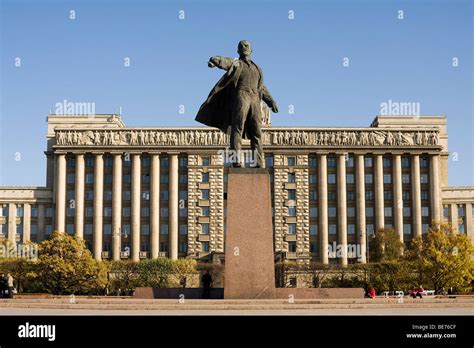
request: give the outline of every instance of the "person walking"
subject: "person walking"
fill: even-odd
[[[211,275],[209,274],[209,270],[206,270],[206,273],[203,275],[201,280],[203,285],[203,298],[205,299],[209,299],[210,297],[210,291],[212,284],[213,281]]]
[[[4,298],[6,293],[7,285],[7,280],[5,274],[2,273],[0,276],[0,298]]]
[[[374,287],[372,286],[369,291],[369,297],[373,299],[375,299],[376,295],[376,293]]]
[[[13,299],[14,293],[13,295],[14,285],[14,280],[12,276],[8,272],[7,277],[7,282],[9,298],[12,299]]]

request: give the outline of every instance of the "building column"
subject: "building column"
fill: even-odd
[[[346,154],[337,154],[337,188],[338,194],[337,200],[338,232],[338,237],[341,250],[341,257],[340,262],[341,266],[347,266],[348,262],[347,257],[347,209],[346,186]]]
[[[66,154],[59,154],[57,157],[56,195],[56,230],[60,233],[65,233],[65,225],[66,203]]]
[[[451,224],[455,232],[458,232],[459,219],[458,212],[458,204],[454,203],[452,203],[451,205],[450,203],[451,215]]]
[[[103,191],[104,173],[103,154],[95,154],[94,173],[94,207],[93,230],[93,243],[94,257],[97,261],[102,259],[102,255],[103,229]]]
[[[375,212],[376,220],[375,229],[376,229],[375,233],[377,233],[379,229],[384,229],[385,226],[384,221],[384,195],[383,172],[383,156],[379,154],[374,156],[375,160],[374,176],[375,194]]]
[[[328,155],[324,154],[319,155],[318,168],[318,186],[319,190],[318,194],[319,208],[319,228],[320,250],[320,259],[321,263],[325,264],[329,264],[328,255],[328,200],[327,177],[327,156]]]
[[[367,248],[366,222],[365,209],[366,211],[365,198],[365,168],[364,155],[360,154],[355,154],[356,174],[356,200],[357,222],[357,227],[359,239],[360,251],[361,252],[360,259],[360,263],[366,263],[367,261],[366,255],[367,253],[366,247]]]
[[[9,211],[8,214],[8,240],[13,243],[16,243],[16,204],[14,203],[9,203],[8,206]]]
[[[45,238],[45,208],[44,204],[40,203],[39,205],[38,203],[38,216],[37,220],[38,224],[38,230],[37,241],[40,242],[44,240]]]
[[[75,231],[77,236],[82,239],[84,234],[84,185],[85,171],[84,154],[77,154],[76,157],[75,180]]]
[[[112,257],[114,261],[120,260],[121,244],[121,228],[122,206],[122,154],[113,154],[113,186],[112,199],[113,197],[112,206]]]
[[[441,205],[440,184],[441,186],[439,175],[439,155],[431,155],[430,158],[430,180],[431,202],[432,220],[437,223],[441,222]]]
[[[178,258],[178,192],[179,188],[178,183],[179,170],[178,161],[178,154],[170,154],[169,157],[169,224],[170,232],[169,237],[170,237],[169,241],[170,258],[174,260]]]
[[[414,237],[421,236],[422,234],[422,228],[421,205],[421,197],[420,174],[420,168],[419,155],[416,154],[412,156],[412,161],[411,166],[412,176],[411,180],[412,184],[412,191],[413,213],[413,217]]]
[[[404,240],[403,227],[403,207],[402,184],[402,176],[401,159],[401,155],[397,154],[393,156],[393,175],[394,205],[394,223],[395,231],[398,235],[402,244]]]
[[[150,233],[151,245],[151,258],[153,259],[158,257],[159,253],[159,241],[160,213],[159,207],[160,191],[160,160],[159,155],[155,154],[151,154],[151,164],[150,201],[150,224],[151,229]]]
[[[137,262],[139,261],[140,243],[140,218],[141,198],[140,194],[141,190],[141,159],[140,154],[132,154],[132,188],[131,199],[132,203],[131,222],[132,226],[131,247],[131,251],[132,261]]]
[[[466,233],[473,243],[474,245],[474,231],[471,229],[473,228],[472,223],[472,217],[473,219],[472,212],[472,203],[466,203],[465,219],[465,225]]]
[[[24,205],[23,203],[23,236],[22,243],[25,243],[31,240],[31,235],[30,237],[31,229],[31,206],[29,203],[25,203]]]

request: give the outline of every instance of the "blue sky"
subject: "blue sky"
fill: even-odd
[[[238,40],[247,39],[254,45],[253,58],[263,69],[267,86],[278,103],[280,112],[272,118],[273,125],[367,127],[380,110],[380,104],[389,100],[421,103],[421,115],[448,115],[449,150],[458,154],[449,161],[449,185],[474,185],[473,100],[473,6],[470,0],[423,0],[240,1],[111,1],[21,1],[1,0],[0,138],[0,185],[45,185],[46,116],[56,103],[65,100],[76,102],[96,102],[96,113],[117,113],[121,106],[123,119],[128,126],[164,126],[199,125],[193,120],[197,110],[223,71],[207,68],[206,62],[211,55],[235,56]],[[459,67],[452,67],[453,56],[459,59]],[[21,67],[15,67],[15,57],[21,57]],[[343,67],[343,57],[349,57],[349,67]],[[404,20],[398,19],[398,10],[404,10]],[[124,67],[125,56],[130,58],[130,67]],[[179,114],[179,105],[185,105],[185,114]],[[184,10],[185,20],[179,19],[179,10]],[[70,10],[74,10],[77,18],[70,20]],[[290,10],[294,10],[294,20],[287,18]],[[294,106],[294,115],[288,112],[289,104]]]

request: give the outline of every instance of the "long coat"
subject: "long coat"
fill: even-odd
[[[221,78],[213,88],[206,100],[201,106],[195,119],[197,121],[211,127],[220,128],[223,132],[227,132],[228,128],[231,124],[232,116],[231,114],[233,98],[233,93],[239,79],[242,68],[242,62],[238,59],[215,56],[210,59],[216,66],[227,71]],[[258,65],[251,61],[258,70],[260,74],[260,78],[258,82],[258,86],[259,98],[265,102],[270,107],[273,103],[273,99],[263,82],[263,75],[262,71]],[[244,131],[244,137],[246,135]]]

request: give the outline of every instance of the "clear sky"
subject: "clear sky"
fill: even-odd
[[[380,111],[380,104],[389,100],[420,103],[421,115],[448,115],[449,151],[457,153],[449,161],[449,185],[474,185],[473,100],[473,2],[469,0],[424,0],[226,1],[195,0],[191,1],[85,1],[1,0],[1,49],[0,166],[0,185],[45,185],[46,114],[60,101],[95,102],[97,113],[118,113],[120,106],[124,122],[129,126],[169,126],[198,125],[194,120],[196,112],[221,74],[221,70],[207,68],[206,62],[211,55],[237,56],[236,47],[239,40],[247,39],[254,45],[253,59],[262,67],[267,85],[278,104],[280,113],[272,117],[273,125],[367,127]],[[342,66],[344,57],[349,58],[349,67]],[[179,105],[185,105],[185,114],[179,114]],[[458,58],[459,66],[453,67],[453,57]],[[130,60],[130,67],[123,66],[127,56]],[[21,66],[15,66],[16,58],[21,58]],[[289,10],[294,11],[294,19],[289,19]],[[289,105],[294,105],[294,114],[289,113]],[[70,19],[71,10],[75,11],[75,19]],[[399,19],[399,10],[403,11],[403,19]],[[181,9],[186,17],[179,19]]]

